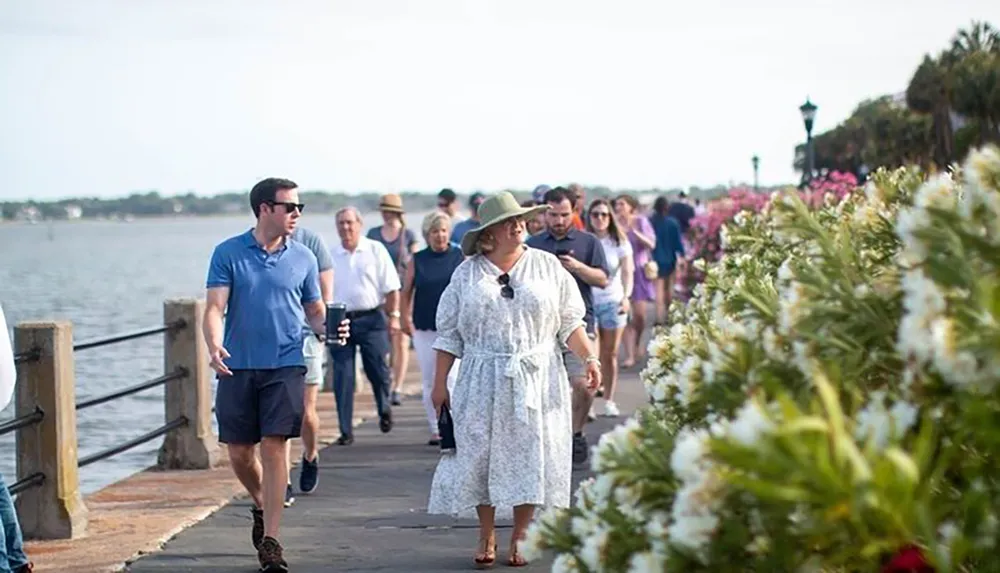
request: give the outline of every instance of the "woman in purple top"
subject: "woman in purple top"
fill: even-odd
[[[634,263],[634,277],[631,301],[631,316],[625,330],[623,339],[624,357],[621,367],[626,368],[632,367],[636,361],[644,358],[645,351],[640,341],[646,326],[646,313],[648,304],[655,300],[655,287],[653,281],[647,274],[647,266],[651,261],[656,242],[654,230],[648,219],[639,213],[639,201],[631,195],[621,195],[614,200],[614,208],[621,227],[627,230],[627,237],[632,246]]]

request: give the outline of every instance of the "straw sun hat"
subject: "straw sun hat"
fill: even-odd
[[[462,239],[461,246],[464,255],[469,256],[475,254],[475,247],[481,233],[489,227],[515,217],[528,216],[548,210],[549,205],[543,205],[527,208],[521,207],[512,194],[508,192],[503,192],[486,199],[479,207],[477,212],[481,225],[467,232]]]
[[[382,195],[378,207],[379,211],[398,213],[403,215],[404,211],[402,201],[400,195],[393,193]]]

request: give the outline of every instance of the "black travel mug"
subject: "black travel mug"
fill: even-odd
[[[339,329],[340,325],[346,317],[346,305],[342,303],[327,303],[326,326],[326,340],[328,345],[342,345],[343,343]]]

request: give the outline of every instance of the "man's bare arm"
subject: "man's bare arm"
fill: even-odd
[[[577,271],[577,273],[582,280],[589,285],[598,287],[599,288],[604,288],[609,284],[609,279],[607,275],[602,269],[589,266],[581,263]]]
[[[303,305],[304,310],[308,321],[313,332],[319,334],[325,334],[326,330],[326,303],[321,299]]]
[[[224,361],[230,356],[223,346],[223,318],[229,298],[230,290],[228,286],[208,288],[206,294],[206,305],[203,317],[203,332],[208,348],[211,367],[221,375],[233,375]]]
[[[207,289],[206,295],[206,305],[203,318],[203,333],[207,344],[210,351],[223,347],[223,319],[228,302],[230,293],[230,287],[214,287]]]
[[[322,301],[327,302],[333,302],[334,272],[332,268],[319,273],[319,281]]]

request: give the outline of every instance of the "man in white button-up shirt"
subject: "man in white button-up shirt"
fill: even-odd
[[[336,213],[337,230],[342,242],[331,249],[334,274],[334,302],[344,303],[351,323],[351,333],[346,346],[331,345],[333,363],[334,389],[341,435],[336,442],[341,446],[353,443],[352,425],[355,387],[355,350],[360,349],[364,372],[371,383],[380,419],[379,426],[383,433],[389,432],[393,425],[389,393],[391,386],[391,374],[387,360],[390,347],[389,332],[400,329],[399,297],[400,281],[390,255],[382,244],[362,236],[362,220],[359,212],[354,207],[345,207]]]

